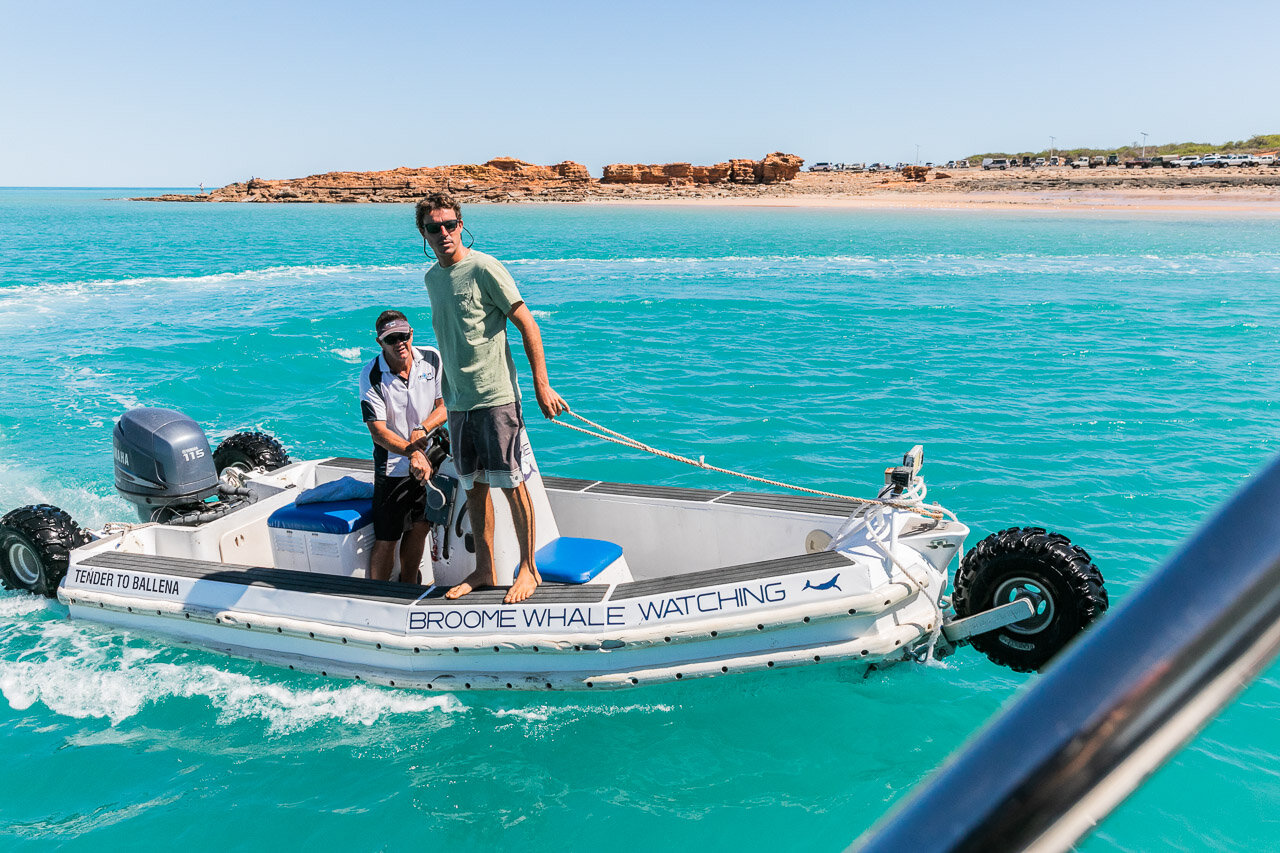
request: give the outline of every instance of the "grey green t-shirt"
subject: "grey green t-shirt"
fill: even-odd
[[[448,267],[433,264],[424,278],[432,308],[432,325],[443,360],[443,400],[451,413],[511,403],[519,399],[516,371],[507,337],[507,317],[513,305],[523,301],[511,275],[501,263],[489,255],[472,250],[460,262]]]

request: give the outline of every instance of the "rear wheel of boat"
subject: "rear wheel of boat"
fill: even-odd
[[[214,453],[213,457],[217,473],[221,474],[226,468],[237,468],[243,471],[273,471],[290,463],[289,457],[283,446],[274,437],[262,432],[243,432],[234,434],[222,442]]]
[[[66,512],[53,505],[32,505],[13,510],[0,519],[0,579],[6,588],[24,590],[50,597],[55,596],[59,584],[67,572],[70,551],[90,541],[91,535],[79,526]]]
[[[1007,529],[989,536],[964,556],[954,580],[954,604],[958,617],[967,617],[1019,599],[1029,600],[1035,611],[1029,618],[971,638],[972,645],[994,662],[1024,673],[1042,669],[1067,643],[1108,609],[1108,599],[1102,576],[1086,551],[1074,545],[1063,535],[1032,527]]]

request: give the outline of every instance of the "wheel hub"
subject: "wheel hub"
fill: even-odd
[[[16,581],[27,589],[33,588],[40,578],[41,565],[39,557],[32,547],[23,541],[14,541],[9,545],[6,555],[9,567]]]
[[[1032,578],[1024,577],[1015,577],[1005,580],[997,589],[994,596],[994,604],[998,606],[1020,599],[1028,600],[1033,608],[1033,616],[1005,627],[1007,631],[1025,635],[1036,634],[1043,630],[1052,622],[1055,610],[1053,598],[1043,583]]]

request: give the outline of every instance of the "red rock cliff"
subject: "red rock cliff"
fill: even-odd
[[[761,160],[737,159],[711,166],[694,166],[688,163],[650,164],[613,164],[605,166],[601,182],[607,184],[627,184],[631,183],[679,185],[683,183],[708,184],[728,182],[742,184],[770,184],[792,180],[803,165],[803,159],[795,155],[774,152]]]

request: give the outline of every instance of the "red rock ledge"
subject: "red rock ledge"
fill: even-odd
[[[659,198],[751,195],[764,187],[793,180],[805,161],[794,155],[776,152],[759,161],[740,159],[708,166],[695,166],[688,163],[638,165],[616,164],[605,166],[603,179],[596,181],[582,164],[568,161],[545,167],[505,156],[485,163],[424,168],[402,168],[377,172],[333,172],[296,179],[270,180],[255,178],[225,186],[206,194],[173,194],[135,199],[140,201],[333,203],[410,202],[436,191],[448,191],[463,203],[484,202],[579,201],[619,198]]]

